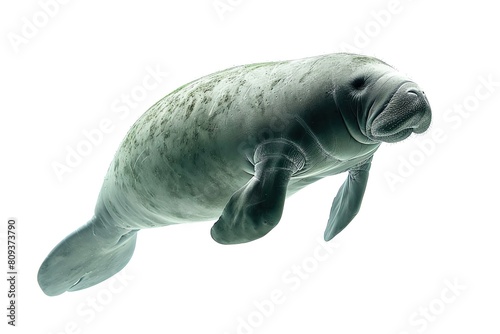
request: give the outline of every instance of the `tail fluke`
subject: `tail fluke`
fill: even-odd
[[[68,291],[80,290],[97,284],[109,278],[124,268],[132,256],[135,248],[137,230],[128,231],[116,229],[116,231],[106,228],[105,232],[97,218],[93,217],[91,221],[69,235],[52,250],[42,264],[38,273],[38,282],[44,293],[50,296],[55,296]]]

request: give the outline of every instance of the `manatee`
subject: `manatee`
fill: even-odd
[[[308,185],[325,177],[347,172],[347,178],[333,200],[324,236],[326,242],[341,232],[358,213],[366,187],[373,155],[383,142],[394,143],[424,132],[431,124],[431,109],[425,93],[410,79],[379,59],[362,55],[341,53],[325,55],[297,60],[261,63],[234,67],[202,77],[175,90],[150,107],[133,125],[120,145],[110,165],[97,200],[94,214],[87,223],[61,241],[47,256],[38,271],[38,282],[44,293],[53,296],[90,287],[111,277],[125,266],[133,255],[138,230],[190,222],[215,221],[209,235],[220,244],[235,244],[249,242],[265,236],[278,224],[282,215],[285,199]]]

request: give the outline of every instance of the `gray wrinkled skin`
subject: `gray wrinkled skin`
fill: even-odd
[[[215,241],[225,244],[248,242],[264,236],[279,222],[286,197],[324,177],[348,171],[348,176],[333,202],[324,240],[330,240],[350,222],[359,210],[367,182],[372,156],[382,142],[395,142],[403,140],[413,133],[422,133],[430,126],[431,112],[426,96],[415,83],[386,64],[374,58],[349,54],[332,54],[298,60],[257,64],[236,67],[212,74],[182,86],[156,103],[132,126],[115,155],[104,181],[93,216],[88,223],[70,235],[52,250],[39,270],[38,281],[46,295],[55,295],[92,286],[112,276],[126,265],[133,253],[138,229],[190,222],[217,220],[210,232]]]

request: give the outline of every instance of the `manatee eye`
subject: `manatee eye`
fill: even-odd
[[[360,90],[365,87],[366,81],[365,77],[357,77],[352,83],[352,87],[357,90]]]

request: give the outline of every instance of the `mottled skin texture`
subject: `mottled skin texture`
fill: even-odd
[[[365,189],[372,156],[382,142],[396,142],[427,129],[431,120],[430,106],[418,86],[386,64],[374,58],[347,54],[334,54],[299,60],[239,66],[204,77],[181,87],[157,102],[133,125],[118,150],[105,178],[92,220],[55,247],[39,269],[38,281],[46,294],[53,295],[89,287],[111,276],[124,267],[132,255],[138,229],[199,221],[217,221],[211,230],[211,237],[219,243],[231,244],[252,241],[265,235],[280,221],[285,197],[324,177],[349,171],[348,178],[335,198],[325,233],[325,240],[331,239],[343,229],[358,212]]]

